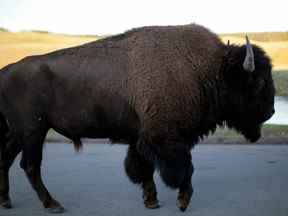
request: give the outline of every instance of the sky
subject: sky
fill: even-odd
[[[288,0],[241,0],[237,1],[229,0],[178,0],[174,1],[166,0],[145,0],[141,1],[135,0],[36,0],[0,0],[0,26],[8,29],[12,31],[33,30],[43,30],[57,33],[76,34],[90,34],[103,35],[120,33],[126,30],[137,27],[151,25],[179,25],[193,23],[197,23],[205,26],[218,33],[235,32],[254,32],[277,31],[288,31]]]

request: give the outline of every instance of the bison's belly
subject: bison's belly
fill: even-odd
[[[75,104],[71,103],[61,107],[55,108],[50,114],[50,121],[54,129],[61,134],[70,138],[79,138],[83,137],[90,138],[110,138],[116,140],[125,140],[138,134],[139,122],[137,117],[135,114],[127,104],[116,99],[114,103],[103,103],[104,100],[98,99],[98,103],[89,103],[82,101]]]

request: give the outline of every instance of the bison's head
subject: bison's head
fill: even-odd
[[[261,126],[266,121],[274,114],[274,100],[275,90],[272,78],[271,71],[272,66],[270,60],[266,55],[262,49],[249,43],[248,37],[246,37],[246,45],[240,46],[227,46],[228,50],[227,59],[225,66],[226,69],[224,75],[224,79],[227,87],[226,91],[227,111],[227,117],[226,121],[228,126],[233,128],[240,132],[249,140],[253,142],[257,141],[261,135]]]

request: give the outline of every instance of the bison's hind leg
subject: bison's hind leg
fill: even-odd
[[[39,198],[42,202],[44,207],[51,213],[60,213],[64,212],[64,209],[59,202],[54,199],[50,194],[42,181],[41,172],[42,153],[44,140],[48,130],[47,128],[38,127],[40,128],[35,128],[31,131],[26,131],[22,137],[21,141],[23,145],[23,149],[22,158],[20,164],[21,168],[23,168],[30,183],[33,188],[36,192]]]
[[[0,207],[5,208],[7,209],[12,207],[11,201],[9,195],[9,170],[12,165],[14,161],[14,160],[21,150],[21,147],[17,141],[17,139],[9,128],[4,117],[0,113]]]
[[[21,150],[21,147],[17,141],[16,137],[9,136],[5,142],[6,145],[0,147],[0,155],[1,153],[0,160],[0,203],[1,207],[6,208],[10,208],[12,207],[11,202],[9,195],[9,171],[14,161],[14,160]]]
[[[125,170],[129,178],[132,182],[137,184],[141,184],[143,191],[143,195],[144,203],[147,208],[154,209],[159,207],[159,203],[157,199],[157,192],[155,183],[153,179],[154,170],[154,166],[151,162],[146,160],[143,156],[139,154],[135,146],[134,145],[130,145],[128,149],[127,155],[125,159]]]

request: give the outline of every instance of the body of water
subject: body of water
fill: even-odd
[[[276,96],[275,99],[275,113],[272,118],[268,121],[265,123],[270,124],[277,124],[288,125],[288,97],[282,97]]]

